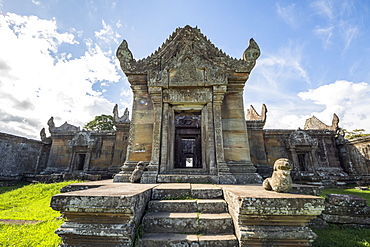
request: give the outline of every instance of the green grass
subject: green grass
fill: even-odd
[[[59,190],[63,187],[71,183],[75,183],[79,181],[67,181],[69,182],[64,182],[49,184],[31,184],[27,185],[22,183],[9,187],[1,187],[0,193],[0,219],[23,220],[35,220],[41,222],[34,224],[15,225],[0,223],[0,246],[23,246],[36,247],[43,246],[47,247],[54,246],[58,246],[61,242],[60,238],[53,232],[65,221],[62,219],[58,219],[60,213],[50,208],[51,197],[56,194],[60,193]]]
[[[344,228],[340,226],[336,225],[330,225],[329,229],[313,229],[313,231],[319,236],[313,244],[313,247],[370,247],[370,229],[356,228],[350,229],[352,228]]]
[[[355,247],[359,246],[364,247],[370,247],[370,229],[356,228],[347,228],[337,225],[332,224],[326,229],[313,229],[313,231],[319,236],[313,244],[313,247]],[[341,189],[337,188],[335,189],[323,189],[320,196],[324,197],[328,194],[349,194],[359,196],[367,200],[367,204],[370,205],[370,191],[361,191],[353,188],[347,189]]]
[[[327,193],[328,194],[349,194],[359,196],[365,199],[366,199],[368,205],[370,205],[370,190],[367,190],[363,191],[352,188],[344,189],[339,188],[335,188],[333,189],[323,189],[321,195],[319,196],[325,197]]]

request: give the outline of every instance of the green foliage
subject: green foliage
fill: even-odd
[[[61,188],[69,184],[78,182],[80,181],[67,181],[69,182],[64,182],[49,184],[31,184],[27,185],[21,184],[10,187],[1,187],[2,191],[0,195],[0,219],[23,220],[35,220],[40,222],[36,224],[15,225],[0,223],[0,234],[1,246],[59,246],[61,239],[53,232],[65,221],[62,219],[57,219],[61,214],[50,207],[51,196],[58,194]]]
[[[343,129],[345,133],[345,138],[351,140],[349,139],[354,139],[359,137],[370,136],[370,134],[364,133],[366,131],[363,129],[355,129],[352,131],[348,131],[345,129]]]
[[[84,126],[85,129],[97,131],[104,130],[113,130],[115,129],[113,116],[109,115],[103,115],[105,114],[99,116],[95,116],[94,120],[91,121]]]

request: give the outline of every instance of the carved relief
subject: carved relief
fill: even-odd
[[[82,132],[77,133],[73,138],[72,140],[68,141],[68,147],[71,148],[74,146],[87,146],[88,148],[92,148],[95,144],[95,139],[94,139],[91,137],[89,132],[82,131]]]
[[[164,97],[164,101],[166,101],[170,103],[192,103],[190,102],[201,103],[212,102],[212,93],[210,89],[209,88],[205,88],[199,89],[199,88],[195,90],[189,89],[167,89],[163,90]]]

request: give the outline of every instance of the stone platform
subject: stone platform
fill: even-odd
[[[53,196],[51,203],[52,208],[64,214],[66,221],[56,232],[63,240],[62,246],[132,246],[136,243],[140,246],[285,246],[309,246],[317,236],[306,226],[310,220],[320,214],[324,207],[323,203],[324,199],[316,196],[291,193],[278,193],[264,190],[261,185],[222,185],[179,183],[149,184],[114,183],[110,180],[68,185],[63,191],[70,191],[65,193]],[[293,190],[300,191],[301,186],[295,185]],[[158,225],[154,222],[164,222]]]

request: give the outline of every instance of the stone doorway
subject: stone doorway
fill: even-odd
[[[73,170],[82,170],[80,171],[84,170],[84,166],[86,158],[86,153],[77,153],[75,156],[75,160],[74,165],[75,169]]]
[[[180,168],[202,168],[202,163],[201,156],[202,158],[201,141],[201,119],[200,115],[177,115],[175,118],[175,144],[174,167],[175,169]]]

